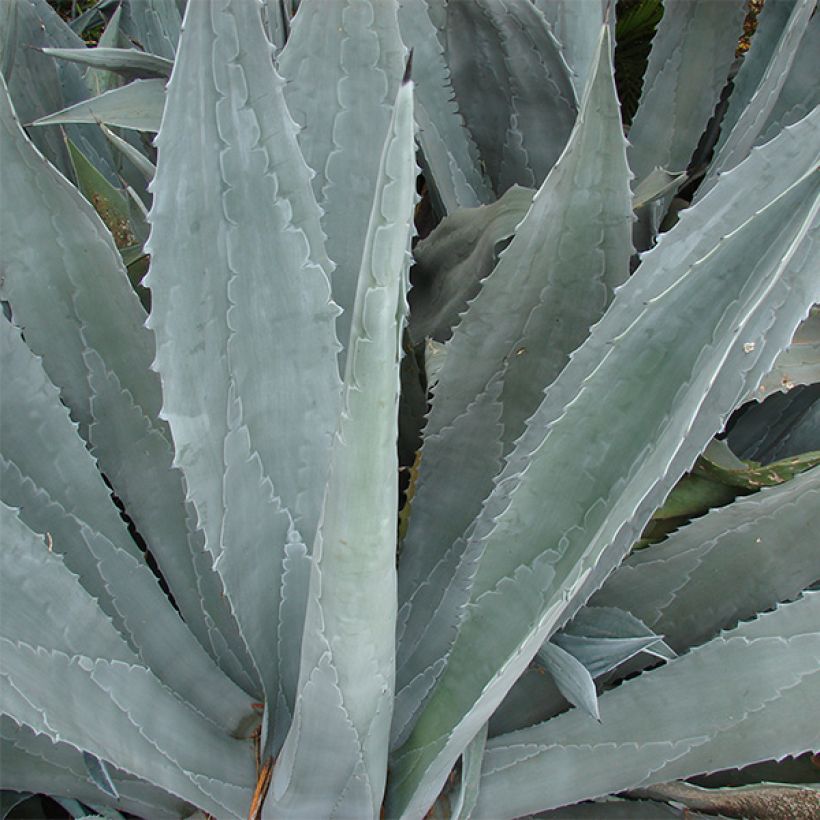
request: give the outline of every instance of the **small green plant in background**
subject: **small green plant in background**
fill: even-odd
[[[818,31],[814,0],[767,0],[718,131],[702,140],[733,65],[747,7],[742,0],[666,1],[625,138],[614,69],[615,11],[603,0],[130,0],[97,3],[64,22],[44,0],[16,0],[1,6],[2,300],[0,666],[0,779],[4,817],[62,809],[73,817],[362,818],[667,817],[691,808],[733,815],[817,813],[810,753],[820,747],[813,706],[820,696],[820,555],[816,548],[820,447],[817,243],[820,140],[815,67]],[[98,46],[87,48],[79,36],[101,24]]]

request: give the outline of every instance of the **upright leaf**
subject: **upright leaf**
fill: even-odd
[[[744,392],[758,383],[818,293],[810,262],[819,199],[816,142],[802,179],[716,244],[685,264],[679,250],[694,219],[683,221],[671,232],[679,241],[662,242],[618,293],[611,308],[554,383],[512,453],[471,534],[466,551],[481,557],[467,608],[446,669],[407,742],[396,754],[393,808],[413,816],[424,812],[472,733],[487,718],[531,658],[538,646],[580,606],[621,559],[659,503],[718,429]],[[742,164],[721,179],[726,194],[743,198],[743,207],[751,206],[748,195],[759,183]],[[783,160],[766,151],[766,159]]]
[[[577,114],[576,97],[566,64],[560,54],[559,47],[544,18],[529,0],[452,0],[447,5],[447,55],[457,102],[497,194],[501,194],[514,184],[538,188],[563,151]]]
[[[717,175],[735,166],[746,157],[754,144],[775,104],[795,57],[800,43],[809,26],[809,21],[816,5],[816,0],[800,0],[795,4],[792,12],[757,88],[720,148],[710,166],[708,175],[699,188],[698,195],[702,196],[713,186]]]
[[[416,119],[419,130],[418,138],[429,183],[443,212],[449,214],[461,207],[473,207],[493,201],[494,195],[479,163],[476,146],[464,125],[463,117],[453,99],[453,91],[450,73],[439,36],[440,30],[431,18],[437,0],[400,0],[399,17],[402,39],[413,52],[415,61],[414,78],[417,98]]]
[[[395,549],[396,528],[397,422],[401,336],[406,310],[406,294],[416,177],[412,85],[407,81],[400,87],[382,156],[357,290],[339,426],[333,441],[331,464],[321,521],[314,548],[297,696],[292,726],[275,767],[265,815],[316,818],[321,816],[378,817],[384,788],[394,685],[396,586]],[[323,772],[317,783],[316,770]]]
[[[711,0],[693,0],[682,3],[665,3],[664,13],[653,41],[638,111],[629,132],[629,162],[638,184],[657,167],[676,172],[685,170],[717,102],[728,75],[742,27],[745,11],[743,0],[716,3]]]
[[[336,327],[341,344],[347,345],[369,211],[379,168],[379,154],[386,138],[392,104],[403,70],[403,45],[399,34],[396,0],[341,0],[331,3],[320,0],[302,0],[287,45],[279,57],[278,70],[286,81],[285,92],[288,108],[300,126],[299,143],[308,166],[314,170],[313,189],[321,210],[328,254],[336,266],[331,280],[333,299],[343,310]]]
[[[123,36],[129,40],[140,49],[151,54],[172,60],[175,55],[180,34],[181,20],[180,13],[175,0],[123,0],[120,28]]]
[[[562,53],[572,73],[572,80],[579,100],[583,94],[588,78],[589,72],[593,70],[597,46],[597,33],[604,17],[607,0],[533,0],[533,4],[544,15],[561,47]]]
[[[467,599],[467,579],[449,580],[462,558],[466,544],[465,532],[481,507],[501,466],[498,460],[523,430],[525,420],[537,407],[543,391],[564,367],[571,351],[583,341],[612,298],[613,290],[629,275],[631,204],[625,149],[612,74],[609,39],[606,27],[599,29],[599,49],[576,126],[563,155],[541,187],[513,239],[453,334],[435,391],[410,524],[402,552],[400,582],[401,625],[408,632],[399,645],[400,685],[404,686],[442,661]],[[446,628],[430,618],[446,597],[449,613]],[[464,471],[460,481],[451,480],[454,465]],[[430,581],[442,571],[450,574],[448,580]]]
[[[148,322],[158,339],[156,363],[163,383],[163,416],[168,420],[176,447],[175,464],[182,469],[205,541],[260,676],[269,704],[276,702],[277,676],[276,644],[271,635],[278,620],[280,580],[286,542],[313,542],[340,397],[334,322],[338,310],[330,300],[327,259],[308,169],[296,143],[296,128],[285,107],[281,79],[274,71],[258,5],[240,0],[221,0],[211,3],[191,3],[169,87],[167,107],[157,142],[159,153],[150,223],[152,312]],[[201,123],[192,135],[190,122]]]

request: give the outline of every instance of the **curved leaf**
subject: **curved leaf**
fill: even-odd
[[[488,741],[475,817],[509,818],[629,788],[801,752],[814,748],[820,737],[816,724],[805,720],[805,711],[820,694],[820,636],[815,629],[820,610],[820,595],[808,592],[804,598],[721,636],[662,667],[625,683],[599,697],[601,724],[594,723],[576,710],[529,729]],[[738,680],[744,689],[741,708],[738,702]],[[709,699],[703,697],[704,687],[708,687]]]
[[[820,557],[816,548],[816,512],[820,498],[820,467],[815,467],[780,486],[767,489],[714,511],[672,534],[664,542],[633,554],[608,579],[590,603],[595,606],[616,606],[628,610],[665,638],[678,652],[703,642],[739,620],[768,609],[780,601],[791,599],[820,576]]]
[[[814,156],[802,179],[705,253],[683,266],[679,253],[670,258],[690,226],[682,220],[673,231],[679,242],[662,242],[620,291],[608,312],[553,385],[518,442],[471,535],[467,550],[481,556],[466,614],[442,678],[404,747],[397,752],[393,807],[415,816],[433,799],[472,730],[491,713],[545,638],[567,619],[616,566],[654,510],[746,391],[754,386],[790,338],[802,314],[817,297],[817,284],[810,270],[811,235],[820,203]],[[722,178],[727,189],[740,196],[760,182],[747,176],[739,184],[742,165]]]
[[[397,455],[396,451],[401,335],[404,321],[416,175],[412,83],[406,82],[400,87],[382,156],[357,289],[339,425],[334,438],[327,488],[314,550],[293,723],[273,773],[265,815],[378,817],[383,796],[394,687],[396,572],[395,564]],[[316,729],[321,725],[327,741],[314,746]],[[321,785],[315,780],[317,766],[323,773]]]

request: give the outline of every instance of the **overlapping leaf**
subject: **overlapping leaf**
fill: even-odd
[[[772,192],[759,190],[760,179],[749,175],[755,166],[783,161],[778,148],[789,146],[787,137],[722,177],[720,185],[689,214],[705,215],[704,202],[720,206],[723,195],[741,211],[751,207],[753,216],[725,235],[728,219],[711,227],[725,237],[688,259],[683,254],[697,217],[682,220],[620,291],[608,313],[555,382],[513,452],[470,537],[468,549],[481,556],[466,614],[442,678],[404,747],[397,752],[393,807],[413,816],[424,812],[477,724],[484,722],[547,635],[564,623],[621,559],[654,509],[746,391],[757,384],[818,294],[810,262],[818,202],[817,143],[815,134],[800,178],[768,205],[755,213],[754,191],[766,201]],[[695,247],[708,239],[709,229],[698,232]]]
[[[416,175],[412,83],[400,86],[380,164],[379,175],[362,257],[345,375],[342,412],[334,439],[327,489],[314,551],[293,723],[275,768],[264,816],[318,817],[323,816],[378,817],[384,789],[394,686],[396,586],[395,543],[397,524],[396,493],[397,456],[396,449],[401,339],[404,321]],[[321,784],[316,779],[317,767],[322,773]]]

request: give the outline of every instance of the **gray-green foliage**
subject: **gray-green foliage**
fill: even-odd
[[[816,536],[819,482],[817,299],[820,118],[806,80],[816,28],[815,0],[769,0],[705,184],[671,231],[658,229],[728,76],[743,9],[739,0],[668,4],[649,62],[643,96],[626,142],[613,75],[612,9],[600,0],[122,0],[76,18],[76,31],[104,17],[100,47],[88,49],[42,0],[12,0],[0,6],[1,359],[0,422],[0,738],[2,810],[37,811],[48,793],[72,816],[324,818],[513,817],[577,804],[621,816],[676,816],[667,802],[633,804],[607,795],[816,749],[820,738],[805,714],[820,697]],[[683,495],[703,478],[726,487],[716,508],[648,548],[632,551],[657,509],[689,511]],[[400,522],[396,439],[427,415]],[[426,208],[441,224],[412,247]],[[410,344],[427,360],[400,367]],[[138,296],[134,286],[148,254],[151,267]],[[124,248],[112,212],[132,242]]]

